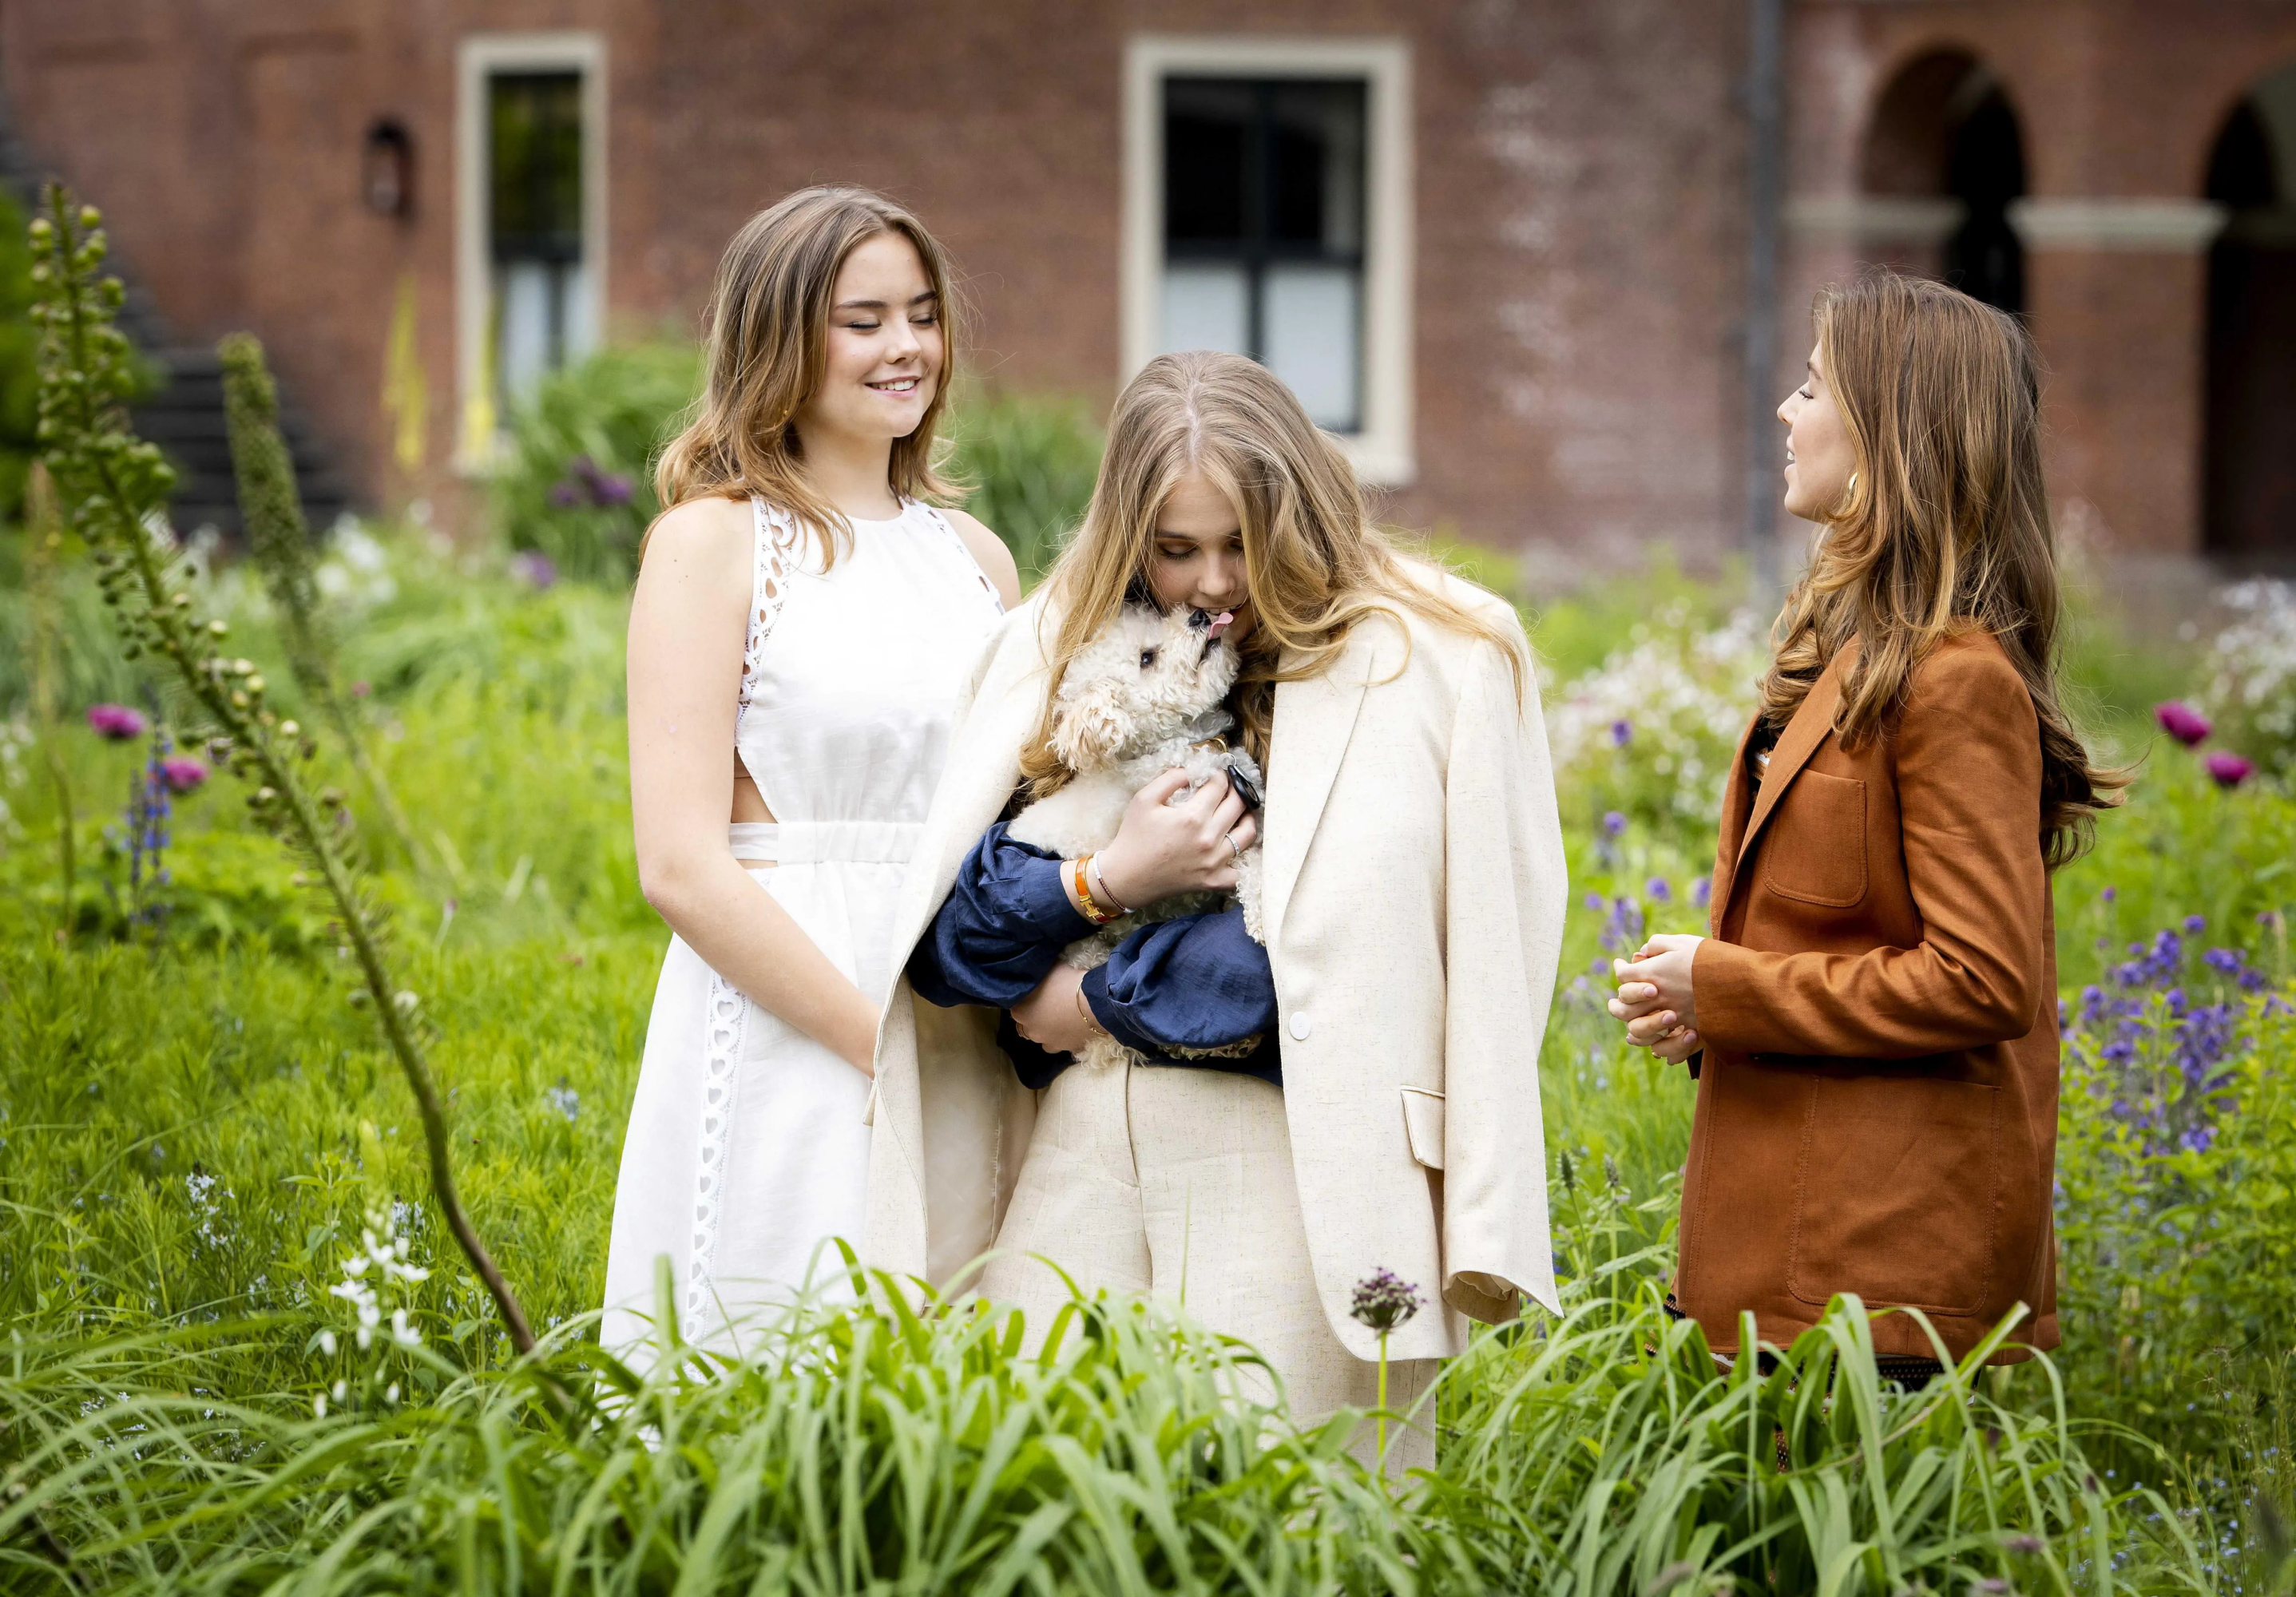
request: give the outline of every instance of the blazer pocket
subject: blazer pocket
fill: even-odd
[[[1797,774],[1770,823],[1764,845],[1766,885],[1777,895],[1821,906],[1844,908],[1861,903],[1866,894],[1866,786],[1863,780],[1834,776],[1806,769]]]
[[[1411,1152],[1417,1164],[1439,1171],[1444,1168],[1445,1127],[1445,1095],[1441,1093],[1407,1087],[1401,1089],[1405,1125]]]
[[[1820,1307],[1837,1293],[1857,1293],[1871,1307],[1899,1306],[1961,1315],[1988,1308],[1995,1298],[1997,1234],[2003,1174],[1997,1086],[1933,1077],[1876,1075],[1812,1078],[1798,1165],[1786,1284],[1796,1298]]]

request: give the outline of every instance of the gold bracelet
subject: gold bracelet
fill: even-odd
[[[1079,985],[1075,990],[1075,1000],[1078,1012],[1086,1026],[1088,1036],[1105,1036],[1109,1035],[1105,1028],[1101,1025],[1091,1011]]]
[[[1103,925],[1116,918],[1116,913],[1104,908],[1093,895],[1087,879],[1087,866],[1092,856],[1086,856],[1066,863],[1070,888],[1080,913],[1095,926]]]
[[[1123,904],[1107,887],[1095,852],[1086,857],[1087,873],[1095,900],[1112,909],[1119,915],[1130,913],[1129,906]]]

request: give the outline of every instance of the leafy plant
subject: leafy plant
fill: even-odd
[[[1099,432],[1082,403],[995,394],[961,407],[952,428],[951,467],[955,476],[971,489],[964,507],[1000,536],[1014,554],[1025,590],[1042,578],[1070,534],[1079,526],[1095,486],[1103,444]]]
[[[700,357],[690,343],[662,341],[603,349],[542,379],[512,410],[507,448],[494,471],[489,494],[497,524],[512,547],[541,557],[537,574],[619,586],[634,577],[639,538],[660,511],[652,479],[652,461],[700,389]]]
[[[465,1215],[455,1191],[444,1111],[418,1040],[414,996],[391,979],[379,909],[353,873],[350,814],[330,790],[314,793],[299,769],[316,751],[294,722],[281,719],[265,705],[265,679],[245,660],[226,660],[217,650],[227,626],[194,620],[189,594],[176,589],[175,552],[162,539],[159,511],[174,479],[160,452],[128,431],[122,404],[133,383],[129,343],[112,323],[124,293],[118,280],[99,275],[106,248],[94,207],[73,208],[61,185],[51,185],[47,210],[31,227],[42,341],[39,437],[68,512],[90,545],[129,658],[152,654],[172,667],[181,690],[217,729],[209,747],[234,773],[257,784],[249,800],[256,819],[304,858],[332,903],[392,1052],[417,1102],[430,1152],[432,1190],[458,1242],[492,1297],[520,1353],[535,1346],[523,1311]]]

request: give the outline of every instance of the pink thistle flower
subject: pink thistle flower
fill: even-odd
[[[2210,720],[2182,701],[2167,701],[2157,706],[2155,711],[2156,721],[2169,735],[2187,748],[2197,746],[2210,736],[2213,729]]]
[[[148,723],[143,713],[130,707],[115,704],[103,703],[90,706],[86,712],[86,720],[90,727],[108,741],[125,741],[141,737],[146,730]]]
[[[2228,790],[2237,789],[2254,774],[2254,766],[2251,761],[2236,754],[2218,750],[2207,756],[2203,764],[2209,776],[2221,788]]]
[[[210,774],[209,766],[197,758],[182,756],[173,756],[158,760],[155,767],[160,779],[171,793],[181,796],[193,792],[205,783]]]

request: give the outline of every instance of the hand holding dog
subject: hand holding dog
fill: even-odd
[[[1620,985],[1608,1005],[1611,1014],[1625,1023],[1629,1042],[1635,1045],[1652,1048],[1658,1057],[1670,1063],[1680,1063],[1703,1046],[1698,1034],[1693,974],[1696,948],[1704,938],[1687,935],[1652,936],[1629,960],[1613,960],[1613,974]]]
[[[1251,847],[1257,836],[1257,822],[1224,776],[1207,782],[1197,792],[1176,806],[1168,801],[1188,783],[1187,773],[1176,768],[1163,773],[1143,787],[1127,807],[1116,838],[1098,853],[1098,870],[1107,889],[1127,906],[1144,906],[1177,893],[1198,890],[1230,891],[1237,882],[1237,855]]]

